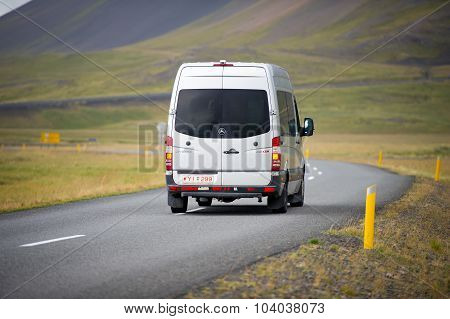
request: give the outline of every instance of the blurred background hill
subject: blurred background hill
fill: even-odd
[[[280,64],[289,70],[296,86],[320,83],[336,73],[439,5],[444,1],[374,1],[354,0],[336,1],[328,0],[232,1],[228,0],[214,1],[150,1],[138,0],[130,2],[117,1],[33,0],[18,10],[138,89],[147,92],[169,92],[179,64],[188,61],[215,61],[220,59],[269,62]],[[128,89],[16,13],[12,12],[0,18],[0,101],[67,98],[85,96],[132,94]],[[390,80],[428,78],[449,78],[450,48],[449,32],[450,10],[447,6],[369,58],[360,66],[352,69],[336,80],[337,82]]]

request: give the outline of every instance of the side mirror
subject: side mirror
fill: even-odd
[[[312,136],[314,132],[314,124],[313,119],[309,118],[305,118],[304,122],[304,126],[302,132],[302,136]]]

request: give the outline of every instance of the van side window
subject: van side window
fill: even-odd
[[[295,97],[294,95],[294,100],[295,112],[297,124],[297,131],[300,132],[301,132],[302,129],[300,119],[298,108],[297,102]]]
[[[279,111],[279,113],[281,136],[285,136],[289,135],[289,116],[288,109],[286,101],[286,96],[285,92],[281,91],[277,91],[277,96]]]
[[[297,128],[295,111],[293,99],[293,97],[291,93],[286,93],[286,100],[288,109],[289,119],[288,121],[289,125],[289,135],[295,137],[297,132]]]

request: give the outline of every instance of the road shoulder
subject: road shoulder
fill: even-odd
[[[316,238],[294,250],[264,259],[239,271],[226,275],[188,293],[185,297],[194,298],[448,298],[448,240],[450,196],[450,183],[436,183],[430,179],[418,178],[411,189],[399,200],[386,206],[376,214],[375,249],[371,251],[362,249],[363,220],[350,220],[347,225],[326,231]]]

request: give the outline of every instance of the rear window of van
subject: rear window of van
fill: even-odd
[[[268,103],[267,92],[263,90],[219,89],[191,89],[187,90],[180,90],[177,105],[175,119],[175,130],[180,133],[196,137],[205,138],[245,138],[263,134],[270,131],[270,119]],[[225,135],[219,135],[219,129],[225,129]]]

